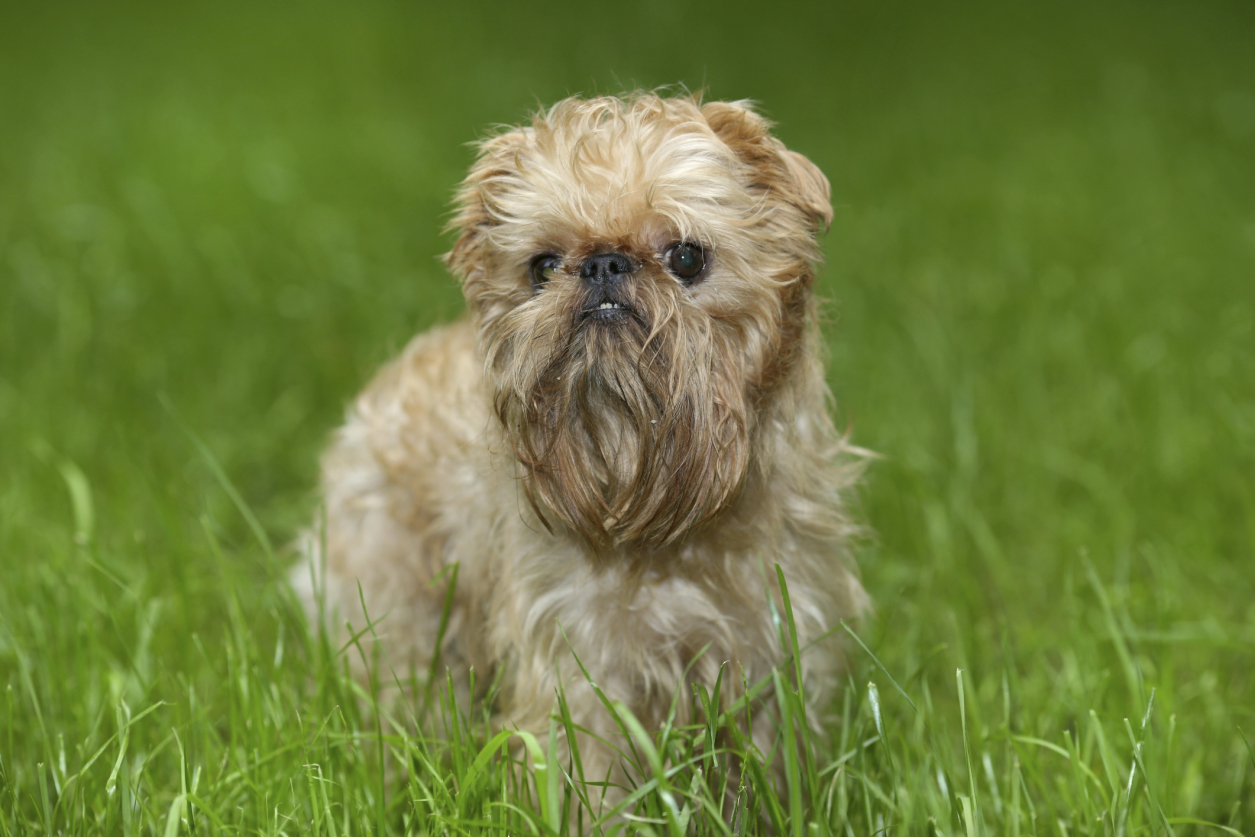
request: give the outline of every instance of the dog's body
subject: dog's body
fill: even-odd
[[[711,687],[725,663],[724,698],[768,675],[786,657],[771,600],[780,601],[773,564],[787,577],[799,646],[806,647],[867,607],[847,551],[851,530],[842,501],[859,466],[829,417],[812,283],[816,231],[830,219],[826,181],[816,168],[769,136],[766,123],[743,105],[640,96],[567,101],[486,143],[459,196],[456,245],[447,262],[464,283],[470,318],[420,336],[362,393],[324,461],[325,531],[310,539],[313,568],[325,567],[325,583],[314,585],[307,567],[293,575],[312,610],[315,586],[325,586],[326,605],[359,628],[364,624],[358,587],[394,668],[426,671],[435,653],[451,564],[459,569],[440,661],[461,681],[472,666],[480,684],[500,673],[498,708],[503,724],[546,731],[560,684],[575,722],[607,740],[615,737],[610,718],[572,658],[573,651],[606,695],[627,705],[648,728],[661,722],[676,693],[696,681]],[[839,653],[829,639],[802,656],[807,693],[823,705],[839,672]],[[611,747],[580,741],[589,778],[617,770]],[[754,736],[765,752],[771,731],[766,724]]]

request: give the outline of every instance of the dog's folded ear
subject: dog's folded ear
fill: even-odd
[[[796,189],[793,200],[799,207],[810,214],[817,227],[826,231],[832,222],[833,215],[830,184],[826,177],[814,163],[800,153],[784,149],[781,154],[786,167],[789,171]]]
[[[826,230],[832,221],[833,213],[830,201],[830,185],[823,173],[803,155],[789,150],[770,134],[771,123],[755,111],[747,101],[732,102],[712,102],[701,106],[701,112],[711,129],[755,174],[755,186],[775,193],[806,215],[817,230]]]
[[[453,204],[454,215],[443,231],[457,233],[457,238],[452,249],[443,256],[443,261],[456,277],[465,283],[473,278],[480,269],[485,235],[495,222],[489,194],[495,182],[512,177],[517,169],[515,158],[527,139],[521,130],[513,129],[487,139],[477,145],[476,161],[456,192]]]

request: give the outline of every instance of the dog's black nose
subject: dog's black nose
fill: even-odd
[[[611,252],[594,255],[587,259],[580,267],[579,275],[585,281],[593,285],[611,285],[616,284],[625,276],[631,274],[634,270],[634,265],[628,257],[620,253]]]

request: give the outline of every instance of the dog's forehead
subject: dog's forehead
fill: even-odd
[[[522,249],[545,242],[582,241],[593,239],[636,239],[642,246],[662,247],[677,237],[705,241],[717,239],[720,229],[755,211],[756,199],[747,186],[743,163],[704,123],[611,120],[593,125],[548,124],[520,131],[520,142],[502,162],[502,170],[488,196],[498,223],[498,243],[514,243]]]

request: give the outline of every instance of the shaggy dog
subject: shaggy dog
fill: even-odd
[[[325,524],[307,538],[308,562],[292,575],[312,613],[320,594],[340,625],[365,626],[362,599],[393,667],[427,671],[435,653],[461,684],[472,667],[480,684],[497,676],[500,723],[535,732],[547,731],[559,687],[582,734],[579,743],[586,776],[625,779],[615,748],[618,729],[572,655],[609,699],[621,702],[649,729],[661,724],[678,692],[722,677],[724,705],[787,659],[789,638],[779,622],[777,563],[788,583],[799,647],[806,693],[822,708],[840,671],[840,644],[830,635],[841,620],[859,617],[868,604],[850,558],[847,500],[861,457],[834,428],[828,408],[813,283],[817,233],[831,221],[828,181],[813,164],[772,137],[769,124],[748,105],[638,94],[565,101],[485,141],[456,198],[455,244],[445,261],[464,288],[469,317],[418,336],[360,395],[323,461]],[[754,743],[768,753],[775,733],[769,713],[759,711]],[[440,635],[451,565],[458,565],[451,611]]]

